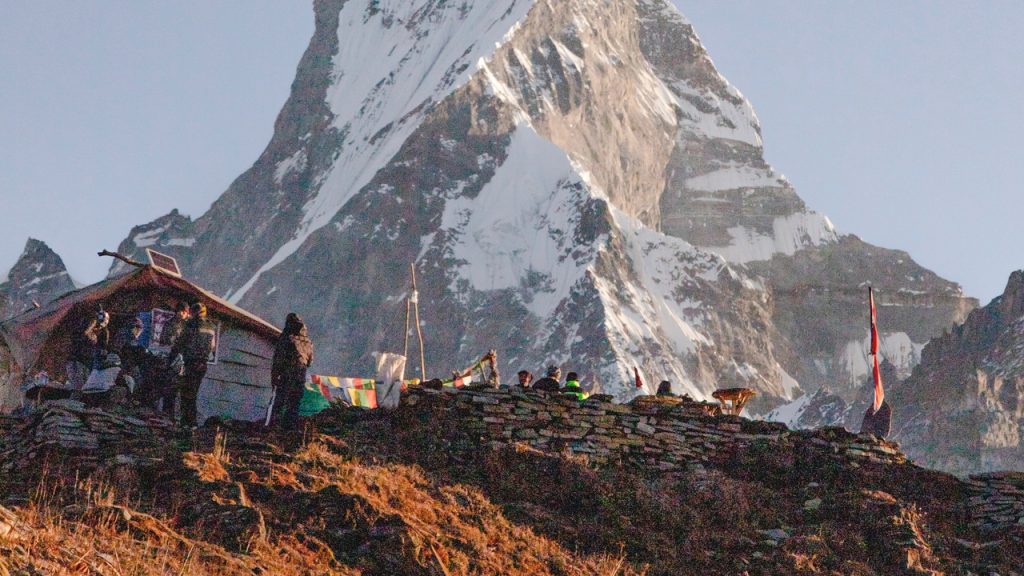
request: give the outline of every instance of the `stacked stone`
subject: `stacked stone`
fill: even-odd
[[[0,461],[5,472],[9,472],[25,462],[40,458],[46,451],[55,449],[76,456],[82,463],[95,462],[100,458],[125,449],[126,445],[140,441],[154,445],[173,431],[173,423],[155,413],[141,417],[118,412],[110,412],[93,408],[87,408],[80,402],[69,400],[48,402],[8,433],[5,441],[0,447]]]
[[[972,524],[983,531],[995,531],[1024,525],[1024,472],[998,472],[971,476],[965,483],[971,496],[967,502]]]
[[[460,432],[470,438],[470,445],[485,444],[495,448],[521,443],[542,450],[584,454],[594,463],[624,462],[657,472],[669,472],[704,463],[721,463],[755,444],[780,448],[802,445],[827,457],[855,465],[865,462],[897,464],[907,461],[896,445],[868,435],[854,435],[840,429],[827,429],[815,432],[790,431],[784,424],[748,420],[735,416],[716,415],[717,405],[674,398],[641,397],[630,404],[616,404],[596,399],[581,401],[569,396],[517,389],[499,390],[490,388],[435,391],[416,388],[403,395],[402,406],[412,410],[441,410],[456,421]]]

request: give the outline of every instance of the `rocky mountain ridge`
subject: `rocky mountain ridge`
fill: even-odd
[[[899,440],[908,454],[924,465],[964,474],[980,471],[1024,469],[1024,447],[1021,443],[1021,426],[1024,422],[1024,271],[1016,271],[1010,276],[1004,293],[986,306],[973,311],[963,323],[930,342],[923,350],[921,362],[910,377],[899,384],[890,394],[893,407],[899,406],[901,414],[894,427],[894,438]]]
[[[881,318],[899,370],[908,374],[925,342],[977,305],[954,285],[921,268],[904,253],[878,248],[837,232],[827,218],[808,209],[789,183],[763,160],[760,127],[750,104],[717,72],[689,22],[664,0],[474,2],[321,0],[315,2],[316,29],[266,151],[205,214],[193,222],[174,213],[132,232],[120,250],[132,255],[151,245],[176,255],[189,276],[272,320],[294,310],[305,316],[331,364],[318,369],[366,372],[374,351],[400,347],[410,261],[419,275],[429,372],[442,374],[497,346],[506,373],[556,362],[583,373],[585,387],[629,398],[632,366],[638,365],[649,385],[669,378],[677,391],[705,398],[717,387],[750,386],[761,392],[754,409],[768,409],[828,383],[849,398],[865,374],[861,287],[868,281],[883,287]]]
[[[67,271],[62,259],[42,241],[30,238],[27,242],[24,251],[8,273],[6,280],[0,284],[0,320],[23,313],[37,305],[42,305],[67,292],[75,289],[75,285]]]

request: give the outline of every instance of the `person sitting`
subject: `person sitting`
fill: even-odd
[[[533,375],[529,371],[525,370],[521,370],[517,373],[519,385],[522,388],[530,388],[531,384],[533,380]]]
[[[670,381],[664,380],[659,383],[656,393],[656,396],[661,397],[677,397],[677,395],[672,392],[671,385]]]
[[[574,372],[569,372],[566,379],[565,386],[560,389],[560,393],[574,396],[578,400],[583,400],[589,396],[580,386],[578,375]]]
[[[551,364],[547,369],[545,377],[538,380],[533,384],[532,389],[549,392],[558,392],[560,388],[559,380],[561,375],[560,367]]]

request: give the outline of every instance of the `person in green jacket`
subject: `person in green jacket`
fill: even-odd
[[[567,376],[565,386],[559,391],[563,394],[570,394],[574,396],[579,400],[585,400],[589,395],[581,388],[578,375],[574,372],[570,372]]]

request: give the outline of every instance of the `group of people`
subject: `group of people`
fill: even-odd
[[[71,350],[66,366],[67,386],[73,396],[80,396],[89,406],[121,401],[129,394],[145,405],[174,417],[176,399],[180,396],[181,425],[187,427],[196,425],[198,392],[216,343],[216,326],[207,319],[207,306],[199,301],[190,304],[180,303],[176,306],[174,316],[164,325],[158,343],[170,349],[166,356],[150,352],[140,341],[145,325],[138,315],[117,325],[112,322],[111,314],[100,308],[71,335]]]
[[[217,328],[207,317],[207,307],[202,301],[178,303],[171,318],[164,323],[154,346],[144,346],[141,340],[145,327],[142,318],[137,315],[117,321],[101,307],[81,323],[71,336],[71,347],[66,369],[68,393],[92,406],[123,403],[129,396],[144,406],[160,411],[174,419],[177,405],[181,427],[196,427],[198,418],[197,402],[200,388],[216,345]],[[284,428],[295,428],[298,423],[299,405],[305,388],[306,372],[313,359],[313,345],[299,316],[293,313],[287,316],[284,330],[276,342],[270,379],[275,392],[270,422]]]
[[[190,304],[178,303],[172,318],[164,324],[159,334],[158,349],[169,350],[168,354],[154,353],[139,342],[144,329],[143,321],[137,315],[130,324],[124,324],[111,335],[111,315],[101,308],[73,335],[71,353],[67,366],[68,386],[92,405],[110,401],[119,386],[128,390],[141,404],[174,417],[176,403],[180,409],[180,422],[183,427],[194,427],[197,423],[197,402],[200,386],[206,374],[209,360],[216,345],[216,326],[207,319],[206,305],[198,301]],[[314,359],[314,348],[304,323],[296,313],[289,313],[275,346],[271,369],[271,383],[274,393],[269,421],[272,426],[290,430],[298,426],[300,404],[304,393],[308,369]],[[561,368],[551,364],[537,381],[529,370],[518,371],[518,387],[573,396],[580,401],[590,396],[581,386],[577,372],[568,372],[563,383]],[[118,367],[116,378],[105,384],[92,385],[95,375]],[[657,391],[657,396],[673,396],[670,381],[661,381]]]
[[[579,375],[575,372],[568,372],[564,384],[560,383],[561,375],[561,369],[556,365],[550,365],[546,370],[544,377],[535,381],[532,373],[527,370],[521,370],[517,373],[519,387],[548,392],[567,394],[574,396],[581,401],[585,399],[590,395],[580,387]],[[672,391],[671,382],[664,380],[659,383],[656,395],[664,397],[677,397]]]

